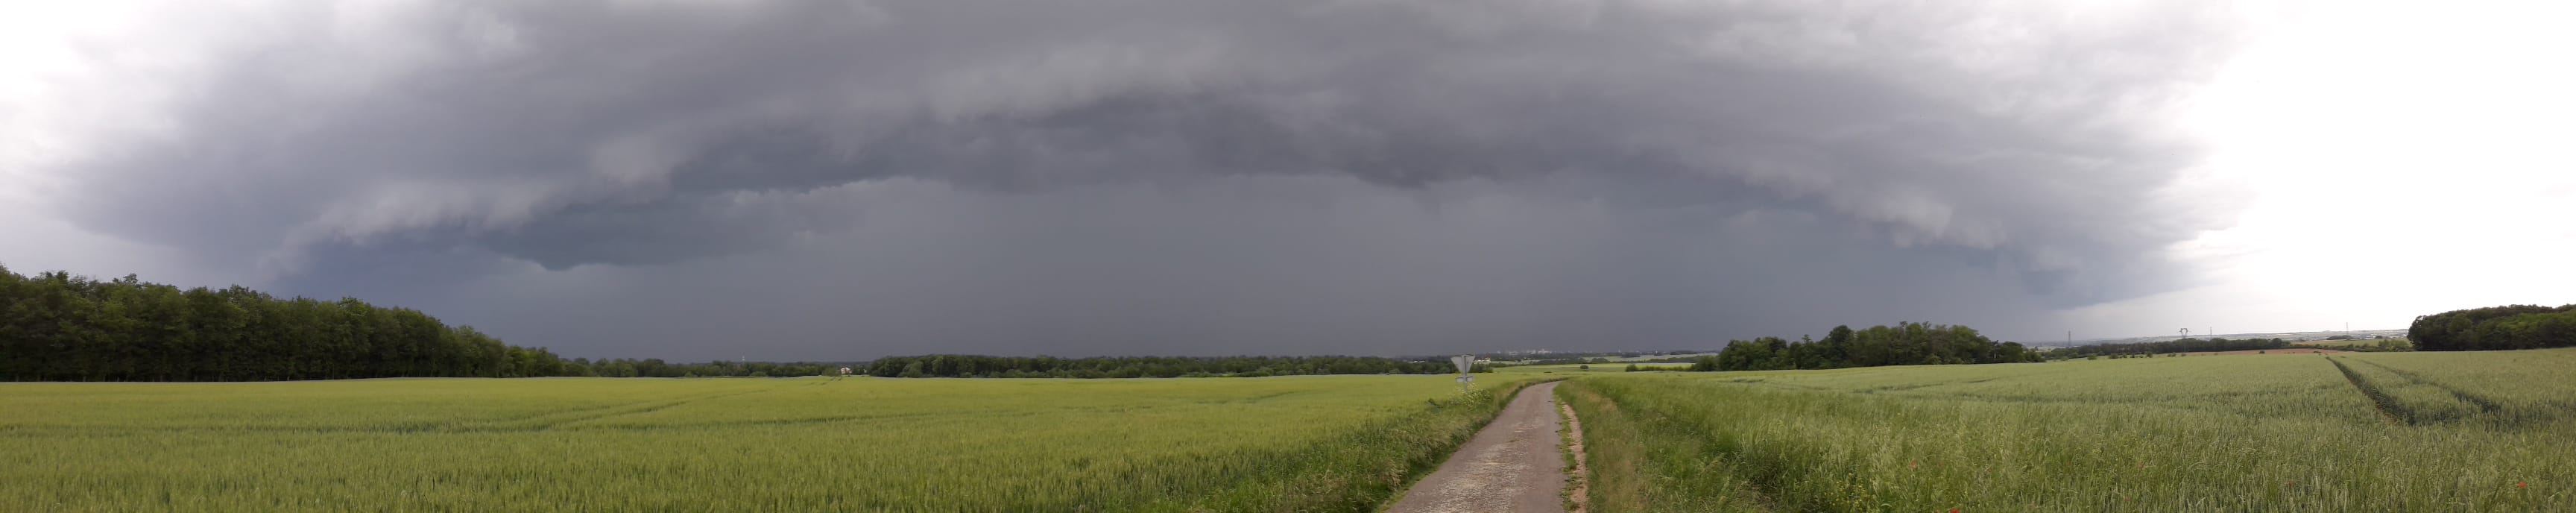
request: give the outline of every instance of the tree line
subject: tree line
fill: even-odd
[[[2230,339],[2214,337],[2208,339],[2184,338],[2171,341],[2153,342],[2100,344],[2057,349],[2048,354],[2052,357],[2080,358],[2094,356],[2255,350],[2282,349],[2289,348],[2294,345],[2281,338],[2257,339]]]
[[[2514,305],[2458,310],[2418,317],[2410,326],[2407,337],[2422,351],[2502,350],[2576,346],[2576,304],[2562,306]]]
[[[744,362],[668,363],[660,359],[604,359],[600,360],[574,359],[571,363],[579,376],[612,377],[651,377],[674,378],[699,377],[781,377],[827,375],[837,375],[838,368],[853,367],[853,363],[817,362],[770,362],[754,361]]]
[[[467,326],[450,326],[417,310],[376,306],[356,299],[324,301],[301,297],[281,298],[241,287],[181,289],[172,285],[143,282],[132,275],[103,282],[57,270],[23,277],[0,266],[0,380],[97,381],[224,381],[412,377],[510,377],[582,375],[586,370],[545,349],[512,346]]]
[[[1506,366],[1523,366],[1606,363],[1623,361],[1645,363],[1688,363],[1695,360],[1694,354],[1711,352],[1704,350],[1658,350],[1651,351],[1577,352],[1556,352],[1546,353],[1544,358],[1532,356],[1519,360],[1503,361],[1504,356],[1496,356],[1497,363]]]
[[[1932,324],[1923,322],[1904,322],[1894,326],[1875,326],[1858,330],[1836,325],[1823,340],[1812,340],[1804,336],[1795,342],[1776,337],[1731,341],[1715,356],[1702,357],[1688,369],[1695,371],[1825,369],[1875,366],[2028,362],[2043,361],[2038,354],[2015,342],[1996,342],[1965,326]]]
[[[1059,358],[1046,356],[1014,357],[971,355],[927,355],[880,358],[866,364],[862,373],[878,377],[1071,378],[1204,377],[1254,377],[1284,375],[1365,374],[1442,374],[1456,371],[1446,357],[1423,360],[1405,360],[1377,357],[1338,356],[1126,357]],[[1490,369],[1478,364],[1471,369],[1480,373]]]
[[[1066,377],[1085,378],[1300,375],[1313,374],[1440,374],[1454,370],[1445,357],[1404,360],[1370,357],[1116,357],[1080,358],[941,355],[884,358],[864,363],[806,362],[738,362],[672,363],[657,359],[566,359],[543,348],[516,347],[468,326],[451,326],[418,310],[379,306],[353,298],[325,301],[302,297],[282,298],[242,287],[182,289],[173,285],[144,282],[132,275],[105,282],[56,270],[23,277],[0,265],[0,381],[248,381],[404,377],[525,377],[548,376],[678,377],[831,375],[846,366],[884,377]]]

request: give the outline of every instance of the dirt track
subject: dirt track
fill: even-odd
[[[1561,494],[1567,481],[1558,436],[1560,422],[1552,392],[1557,383],[1551,382],[1526,387],[1509,403],[1496,419],[1465,444],[1433,473],[1414,485],[1388,512],[1393,513],[1442,513],[1565,512]]]

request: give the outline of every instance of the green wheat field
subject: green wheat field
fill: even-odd
[[[1573,403],[1585,423],[1592,511],[2576,511],[2576,349],[2526,351],[2204,356],[2008,364],[1718,373],[1620,372],[1625,365],[1512,369],[1480,377],[1478,394],[1462,396],[1446,376],[1355,376],[1185,379],[409,379],[259,383],[0,383],[0,511],[708,511],[771,510],[918,511],[1372,511],[1430,469],[1495,413],[1509,391],[1536,380],[1572,378],[1557,394]]]
[[[597,379],[412,379],[255,383],[0,383],[0,511],[1121,511],[1367,511],[1430,470],[1499,409],[1501,394],[1530,380],[1486,377],[1469,397],[1447,376],[1301,376],[1242,379]]]
[[[1587,373],[1557,391],[1575,405],[1585,424],[1594,511],[1753,511],[1920,512],[1945,511],[2576,511],[2576,349],[2522,351],[2200,356],[2018,364],[1720,373]]]

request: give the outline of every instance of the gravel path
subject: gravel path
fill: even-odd
[[[1523,388],[1494,420],[1448,459],[1440,468],[1407,491],[1401,499],[1386,511],[1390,513],[1560,513],[1565,511],[1561,495],[1567,482],[1558,434],[1560,422],[1552,392],[1557,383],[1549,382]]]

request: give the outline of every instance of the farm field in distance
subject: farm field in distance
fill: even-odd
[[[0,383],[0,511],[332,511],[375,510],[514,511],[573,509],[613,511],[865,510],[872,511],[1102,511],[1368,510],[1441,461],[1500,407],[1498,394],[1537,378],[1487,375],[1467,397],[1448,376],[1308,376],[1235,379],[498,379],[419,379],[237,383]]]
[[[1558,388],[1585,422],[1593,511],[2534,511],[2576,511],[2576,353],[2576,348],[2521,351],[2239,355],[1984,365],[1709,373],[1590,373]]]

